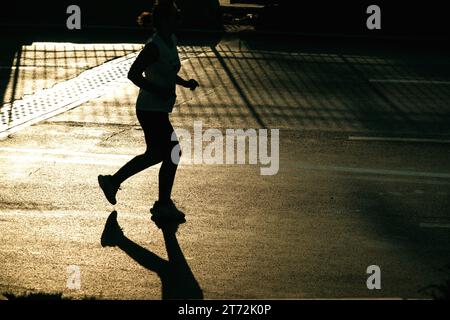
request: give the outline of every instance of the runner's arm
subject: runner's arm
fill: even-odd
[[[144,48],[133,63],[128,73],[128,79],[141,89],[151,92],[159,94],[165,97],[172,95],[171,91],[165,88],[159,87],[149,82],[143,75],[146,68],[159,59],[159,51],[157,47],[153,44],[149,42]]]
[[[182,87],[188,88],[192,90],[195,90],[199,85],[199,84],[196,80],[192,79],[188,80],[184,80],[184,79],[177,75],[176,84],[179,85],[184,86]]]

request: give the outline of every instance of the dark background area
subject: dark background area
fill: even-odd
[[[450,32],[447,6],[444,1],[408,1],[404,0],[390,1],[386,0],[380,1],[336,1],[330,0],[314,1],[272,0],[233,0],[232,3],[254,3],[264,5],[255,21],[257,31],[277,31],[309,33],[378,36],[439,37],[448,36]],[[136,16],[144,10],[149,10],[154,0],[135,0],[121,1],[99,0],[94,1],[80,0],[65,0],[59,1],[45,0],[43,1],[20,1],[2,4],[3,8],[0,12],[0,27],[5,28],[22,25],[49,26],[65,29],[67,16],[66,9],[71,4],[80,5],[82,12],[82,27],[89,28],[102,26],[117,27],[136,27]],[[222,10],[218,0],[178,0],[177,2],[184,14],[183,28],[220,29]],[[366,9],[370,4],[375,4],[381,7],[382,15],[382,30],[371,31],[366,28]]]

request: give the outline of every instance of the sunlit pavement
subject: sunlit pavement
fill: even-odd
[[[344,46],[306,44],[284,45],[226,37],[216,46],[181,46],[182,76],[197,78],[202,86],[194,92],[179,88],[177,105],[171,117],[174,127],[193,130],[194,121],[202,121],[203,129],[216,128],[224,132],[229,128],[280,129],[280,162],[278,175],[260,176],[260,165],[181,165],[177,174],[173,197],[186,214],[187,223],[179,227],[177,238],[185,257],[206,298],[429,298],[429,293],[420,290],[434,284],[440,285],[449,277],[445,267],[449,262],[450,195],[450,66],[446,53]],[[118,248],[101,248],[100,237],[106,220],[113,208],[104,198],[97,184],[97,175],[112,173],[133,156],[144,152],[143,136],[134,114],[134,104],[138,90],[120,74],[119,80],[96,96],[56,112],[49,118],[37,111],[35,125],[24,125],[0,142],[1,189],[0,194],[0,290],[4,292],[63,292],[65,296],[125,299],[161,299],[161,280],[156,273],[142,267]],[[40,61],[24,59],[0,71],[12,73],[2,99],[6,104],[71,79],[115,57],[125,56],[139,50],[139,45],[124,44],[121,52],[113,51],[99,59],[106,52],[105,45],[78,45],[93,52],[91,60],[73,56],[77,50],[70,46],[59,55],[47,49],[40,53]],[[157,167],[127,180],[118,194],[118,220],[127,237],[159,256],[167,259],[162,233],[150,219],[149,209],[157,197]],[[368,290],[366,269],[370,264],[381,267],[382,290]],[[81,273],[81,289],[67,288],[70,265],[78,266]]]

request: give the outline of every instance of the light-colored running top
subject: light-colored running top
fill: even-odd
[[[147,111],[153,111],[172,112],[172,110],[176,100],[176,77],[181,67],[180,60],[177,49],[177,40],[174,34],[172,37],[173,47],[169,47],[161,38],[156,32],[146,43],[147,44],[152,43],[156,45],[159,51],[159,59],[144,70],[144,76],[149,82],[158,86],[167,88],[173,92],[173,96],[169,98],[164,98],[155,93],[140,89],[136,104],[136,109]]]

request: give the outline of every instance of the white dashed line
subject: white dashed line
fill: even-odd
[[[35,66],[0,66],[0,70],[14,70],[18,69],[23,70],[33,70],[38,68]]]
[[[307,170],[328,171],[348,173],[363,174],[383,175],[392,176],[405,176],[414,177],[435,178],[450,179],[450,173],[428,172],[417,171],[401,170],[380,169],[364,168],[347,167],[339,166],[328,166],[312,165],[300,162],[291,162],[283,164],[286,166],[293,167],[299,169]]]
[[[104,158],[113,159],[129,160],[129,159],[133,155],[110,154],[104,154],[85,152],[72,151],[68,150],[58,149],[49,149],[27,148],[22,149],[10,147],[0,147],[0,152],[17,153],[29,153],[34,155],[38,154],[42,155],[46,154],[67,156],[82,157]]]
[[[22,149],[7,147],[2,147],[0,150],[0,159],[5,159],[17,161],[36,162],[47,162],[73,164],[110,166],[117,166],[122,165],[133,157],[133,155],[109,154],[104,154],[84,152],[56,149]]]
[[[412,84],[429,84],[446,85],[450,85],[450,81],[435,80],[431,80],[411,79],[369,79],[369,82],[376,83],[391,83]]]
[[[351,141],[369,141],[390,142],[403,142],[424,143],[433,143],[450,144],[450,140],[446,139],[437,139],[417,138],[413,138],[391,137],[379,137],[359,136],[350,136],[347,138]]]

